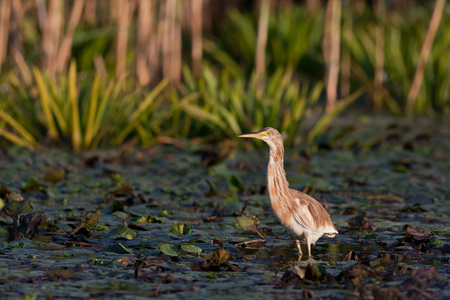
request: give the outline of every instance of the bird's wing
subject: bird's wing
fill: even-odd
[[[300,192],[296,190],[290,189],[291,196],[296,200],[298,204],[295,208],[294,217],[297,222],[301,226],[309,229],[313,231],[319,231],[330,234],[338,232],[332,223],[330,216],[320,203],[312,197],[304,193]]]

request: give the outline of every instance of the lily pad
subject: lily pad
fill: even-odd
[[[180,245],[180,247],[181,249],[187,252],[199,254],[203,251],[201,248],[192,244],[184,244],[184,243]]]
[[[170,256],[178,256],[179,252],[179,248],[177,246],[169,244],[162,244],[164,245],[160,245],[159,247],[162,253],[163,253]]]
[[[137,234],[137,232],[129,228],[128,226],[124,225],[122,226],[117,228],[114,235],[115,238],[123,238],[129,240],[131,240],[135,238]]]
[[[171,233],[182,235],[186,235],[192,232],[192,228],[190,224],[178,223],[174,225],[173,225],[170,230]]]

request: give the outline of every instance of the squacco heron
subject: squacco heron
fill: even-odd
[[[303,255],[300,244],[300,239],[304,239],[307,245],[309,258],[311,255],[311,244],[314,244],[323,235],[330,237],[334,237],[338,232],[336,228],[333,224],[329,215],[322,205],[312,197],[299,191],[289,188],[289,184],[286,178],[284,167],[284,150],[283,139],[280,133],[274,128],[267,127],[255,133],[251,133],[239,135],[239,137],[246,138],[256,138],[262,140],[267,143],[270,149],[270,156],[267,171],[267,188],[271,206],[278,220],[296,236],[296,245],[299,251],[300,255]]]

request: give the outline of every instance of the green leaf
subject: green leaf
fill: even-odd
[[[240,216],[236,217],[238,225],[245,231],[251,231],[256,233],[263,239],[265,239],[265,237],[259,232],[257,227],[260,223],[260,221],[254,216]]]
[[[321,117],[321,118],[310,132],[307,138],[307,143],[312,144],[317,136],[324,131],[327,125],[343,110],[354,101],[358,98],[364,93],[364,89],[362,87],[350,95],[344,100],[338,103],[333,110]]]
[[[239,225],[244,231],[251,231],[256,232],[258,231],[257,227],[260,223],[260,221],[254,216],[238,216],[236,218]]]
[[[59,135],[54,119],[51,108],[53,100],[50,95],[50,93],[41,73],[38,68],[34,67],[33,70],[34,75],[37,87],[40,95],[41,105],[44,112],[45,119],[48,131],[50,136],[53,140],[58,141],[59,139]]]
[[[123,212],[124,210],[124,204],[120,201],[116,199],[115,199],[111,205],[111,209],[113,213],[116,212]]]
[[[179,250],[177,246],[169,244],[162,244],[164,245],[160,245],[160,247],[159,247],[162,253],[163,253],[170,256],[178,256],[179,252]]]
[[[22,202],[10,201],[6,202],[5,206],[3,207],[2,212],[5,215],[13,218],[19,216],[17,215],[23,214],[29,212],[33,210],[33,208],[30,202],[22,198]],[[17,196],[13,196],[14,198],[19,199],[22,197],[18,198],[15,197],[20,197],[16,195]]]
[[[62,170],[56,170],[45,174],[43,179],[47,182],[56,183],[61,181],[64,180],[64,175],[65,177],[66,172],[63,168]]]
[[[128,213],[126,213],[121,211],[117,211],[112,214],[113,215],[115,215],[113,216],[120,218],[118,219],[122,219],[125,223],[130,221],[131,219],[131,215]]]
[[[81,146],[81,127],[79,111],[78,98],[76,73],[77,73],[75,60],[72,60],[70,64],[69,70],[68,81],[68,97],[70,107],[71,127],[72,136],[71,139],[72,145],[75,150],[79,150]]]
[[[0,119],[7,123],[16,131],[23,137],[21,138],[2,129],[0,130],[0,134],[14,143],[17,143],[23,146],[30,148],[37,146],[37,141],[33,136],[26,128],[22,126],[21,122],[16,120],[11,116],[5,112],[0,109]]]
[[[115,235],[115,238],[124,238],[128,240],[131,240],[135,238],[137,234],[136,231],[133,230],[128,227],[129,226],[124,225],[116,229]]]
[[[91,145],[92,141],[95,136],[94,128],[94,124],[97,112],[98,101],[99,93],[100,80],[98,76],[95,76],[92,86],[90,99],[89,104],[88,117],[85,132],[84,143],[84,147],[87,148]]]
[[[192,244],[181,244],[181,249],[187,252],[199,254],[202,252],[202,249],[199,247]]]
[[[177,223],[171,227],[170,232],[176,234],[185,235],[189,234],[192,230],[192,228],[190,224]]]
[[[109,230],[109,228],[102,224],[97,224],[96,226],[91,229],[94,231],[105,231]]]
[[[218,195],[218,191],[214,184],[209,180],[207,178],[206,181],[209,187],[209,192],[208,190],[207,195],[212,196],[216,196]]]
[[[241,193],[245,191],[245,187],[240,179],[235,175],[231,175],[230,177],[229,175],[229,181],[230,185],[233,190],[238,192]]]
[[[145,216],[144,216],[137,219],[136,222],[141,223],[163,223],[162,220],[156,217],[149,215]]]
[[[144,100],[144,101],[140,103],[136,110],[135,109],[129,118],[129,122],[127,126],[119,133],[113,143],[122,143],[125,139],[130,133],[138,124],[141,119],[147,112],[150,106],[156,98],[158,94],[162,92],[169,82],[168,78],[165,78],[156,86],[153,89]]]
[[[32,178],[27,182],[22,184],[23,187],[21,189],[22,191],[27,192],[33,192],[33,191],[42,189],[48,187],[44,184],[40,183],[38,179],[36,178]]]

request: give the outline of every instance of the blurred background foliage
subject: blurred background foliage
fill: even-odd
[[[148,146],[162,137],[185,138],[203,137],[207,141],[235,139],[238,134],[272,126],[286,134],[286,145],[293,146],[306,141],[312,146],[335,116],[348,108],[360,109],[366,114],[383,112],[401,116],[425,115],[437,118],[448,116],[450,109],[450,19],[450,7],[445,0],[428,1],[378,0],[295,1],[291,0],[275,1],[153,0],[1,0],[0,9],[0,144],[11,143],[31,148],[41,145],[68,145],[76,150],[128,143]],[[300,133],[306,129],[310,132],[308,136]]]

